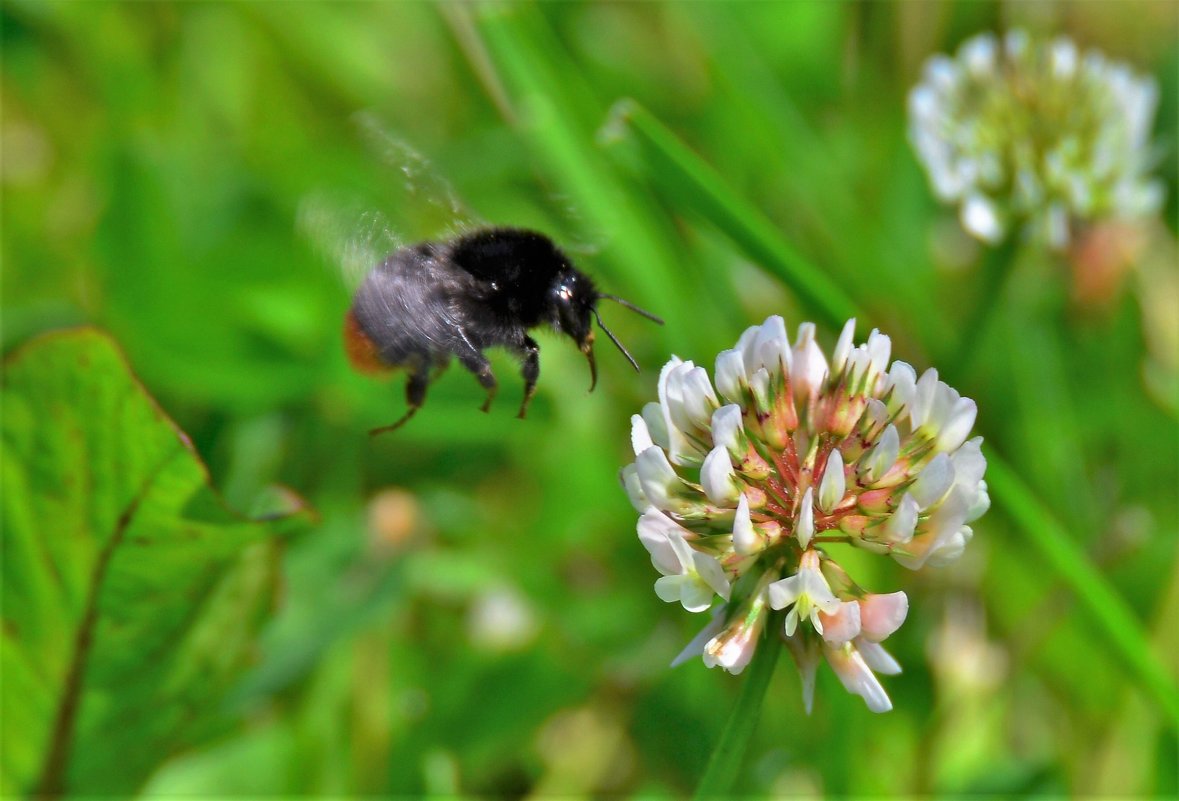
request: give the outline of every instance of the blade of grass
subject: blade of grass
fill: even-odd
[[[755,207],[736,194],[713,169],[640,105],[632,100],[623,100],[615,105],[609,127],[614,133],[631,132],[640,143],[654,178],[701,216],[713,222],[761,265],[785,281],[830,327],[839,328],[848,318],[857,316],[856,303],[820,269],[779,238],[772,223]]]
[[[1102,520],[1099,499],[1090,493],[1077,493],[1074,488],[1085,486],[1091,466],[1083,446],[1075,392],[1070,385],[1065,350],[1059,328],[1032,311],[1006,317],[1001,335],[1005,340],[1012,380],[1009,390],[1017,401],[1018,416],[1008,430],[1019,437],[1008,443],[1006,450],[1016,464],[1021,464],[1025,478],[1065,526],[1080,526]]]
[[[987,455],[987,483],[989,488],[1043,559],[1076,594],[1083,608],[1143,687],[1148,690],[1163,707],[1173,728],[1179,721],[1179,689],[1152,649],[1143,627],[1124,600],[1095,569],[1086,555],[1048,510],[1044,508],[1002,458],[989,449]]]
[[[663,125],[634,101],[623,101],[615,108],[615,119],[621,129],[632,132],[641,141],[646,156],[651,160],[653,177],[678,193],[684,203],[719,227],[752,258],[789,283],[800,295],[813,301],[822,318],[834,328],[849,316],[856,316],[854,303],[816,268],[781,241],[771,223],[727,186],[719,175]],[[1107,641],[1141,683],[1168,712],[1172,726],[1179,717],[1179,691],[1151,649],[1143,628],[1121,597],[1097,570],[1060,524],[994,450],[988,450],[988,482],[993,497],[1017,523],[1044,560],[1082,602],[1083,607]]]

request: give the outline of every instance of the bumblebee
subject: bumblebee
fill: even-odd
[[[429,384],[454,358],[475,376],[487,394],[481,409],[488,412],[499,386],[484,351],[491,347],[502,347],[519,357],[525,392],[517,416],[524,419],[539,376],[539,346],[528,332],[544,324],[571,337],[588,360],[592,391],[597,383],[593,319],[637,371],[639,366],[619,340],[603,324],[596,308],[600,300],[608,298],[661,325],[661,319],[618,297],[599,292],[592,281],[545,235],[529,230],[502,227],[475,230],[448,241],[426,242],[399,249],[369,272],[356,293],[343,327],[347,354],[355,369],[373,374],[401,368],[408,372],[406,388],[407,411],[397,422],[370,430],[373,435],[401,427],[423,406]]]

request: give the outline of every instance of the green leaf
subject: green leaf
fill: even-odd
[[[188,440],[138,383],[120,351],[106,335],[90,328],[48,334],[21,348],[4,363],[2,396],[3,588],[2,672],[2,793],[109,794],[134,792],[164,759],[214,733],[227,723],[219,701],[249,661],[257,629],[273,605],[277,574],[277,533],[292,517],[277,515],[269,523],[251,522],[227,509],[209,485],[209,475]]]

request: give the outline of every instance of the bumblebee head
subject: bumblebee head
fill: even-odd
[[[659,324],[664,323],[661,319],[618,297],[598,292],[589,278],[576,270],[570,268],[561,272],[554,283],[552,300],[556,313],[556,327],[574,340],[588,361],[591,374],[591,393],[595,387],[597,379],[596,363],[593,350],[594,334],[591,321],[596,320],[598,325],[638,372],[638,364],[618,339],[602,322],[597,310],[597,304],[602,299],[609,299],[634,311]]]
[[[593,348],[594,334],[591,323],[596,315],[596,306],[599,296],[590,278],[570,267],[560,272],[554,281],[551,299],[555,313],[555,328],[572,338],[589,362],[591,374],[591,392],[596,384],[597,374]]]

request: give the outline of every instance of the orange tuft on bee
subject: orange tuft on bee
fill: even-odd
[[[392,430],[406,423],[423,404],[430,381],[455,358],[474,375],[488,394],[481,408],[487,412],[499,386],[483,350],[495,346],[506,348],[520,359],[525,393],[517,417],[524,418],[539,376],[539,346],[527,331],[546,324],[572,338],[589,362],[592,392],[597,380],[591,316],[637,371],[638,365],[623,345],[602,322],[596,307],[600,299],[612,300],[657,323],[663,320],[618,297],[599,292],[590,278],[573,266],[572,262],[546,235],[517,228],[484,228],[447,241],[421,243],[397,250],[367,274],[345,319],[344,338],[348,358],[358,371],[374,374],[401,367],[409,372],[406,388],[407,412],[395,423],[370,430],[370,435]]]

